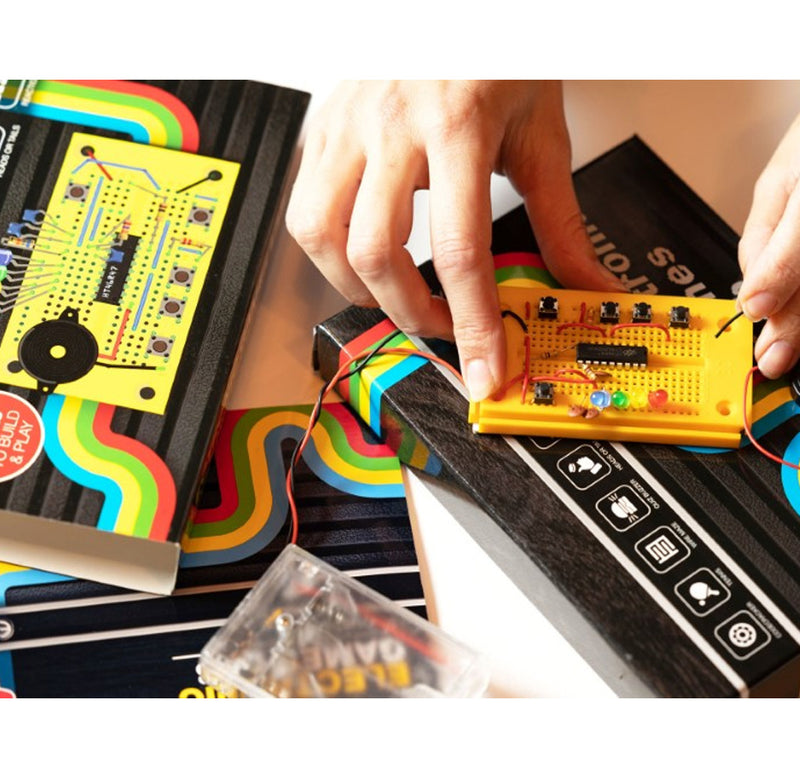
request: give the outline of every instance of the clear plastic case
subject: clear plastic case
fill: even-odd
[[[482,697],[488,685],[488,669],[482,657],[445,634],[442,630],[296,546],[287,547],[202,651],[197,669],[201,679],[228,697]]]

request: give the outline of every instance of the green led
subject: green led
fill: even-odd
[[[8,272],[7,267],[3,266],[0,266],[0,282],[2,282],[7,276]]]
[[[620,409],[624,409],[628,407],[630,403],[630,399],[627,393],[619,390],[612,393],[611,398],[611,402],[614,407]]]

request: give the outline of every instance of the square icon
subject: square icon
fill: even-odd
[[[652,569],[661,574],[671,569],[688,557],[690,553],[689,549],[670,527],[661,526],[636,543],[635,547],[640,556],[645,560]]]
[[[611,473],[613,469],[591,445],[581,445],[557,461],[557,466],[560,472],[579,490],[587,489]]]
[[[649,515],[652,511],[645,501],[637,494],[633,488],[624,484],[603,497],[596,503],[596,507],[603,517],[619,532],[624,532]]]
[[[676,585],[675,591],[692,612],[701,617],[706,615],[728,600],[731,596],[730,591],[710,569],[704,567],[695,571]]]
[[[741,610],[717,626],[714,631],[717,638],[734,657],[741,660],[749,658],[768,644],[771,640],[771,635],[747,610]]]

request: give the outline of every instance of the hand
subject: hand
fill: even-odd
[[[761,372],[768,378],[776,378],[794,366],[800,352],[800,117],[799,115],[784,137],[755,185],[751,211],[746,221],[739,247],[739,262],[744,276],[738,297],[740,305],[746,316],[754,322],[767,319],[755,346],[755,356]]]
[[[621,283],[598,262],[586,233],[572,184],[569,139],[563,113],[561,86],[558,82],[444,82],[352,82],[340,86],[309,127],[303,158],[287,212],[288,230],[338,290],[355,304],[380,307],[406,333],[456,339],[463,373],[473,400],[483,400],[503,384],[505,368],[505,336],[498,303],[491,252],[490,175],[503,172],[522,195],[544,259],[554,276],[568,288],[622,289]],[[404,245],[411,231],[413,191],[430,188],[430,224],[433,261],[447,300],[432,296]]]

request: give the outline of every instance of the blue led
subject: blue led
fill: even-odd
[[[600,410],[606,409],[611,403],[611,396],[609,392],[605,390],[596,390],[590,394],[590,403]]]

